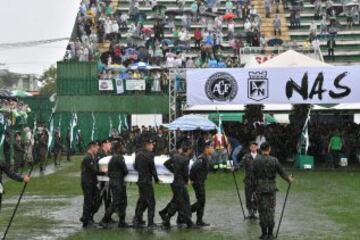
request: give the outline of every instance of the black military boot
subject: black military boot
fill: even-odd
[[[206,223],[201,219],[203,218],[198,218],[196,222],[196,225],[200,227],[206,227],[211,225],[207,223]]]
[[[258,238],[262,240],[267,240],[267,228],[263,227],[261,228],[262,230],[262,235]]]
[[[191,220],[190,218],[189,220],[187,220],[186,224],[188,229],[198,229],[201,227],[199,226],[194,224]]]
[[[153,219],[149,219],[148,222],[148,223],[147,227],[150,228],[156,228],[157,226],[158,225],[154,223]]]
[[[163,219],[162,225],[167,228],[170,228],[171,227],[170,220],[169,218],[164,218],[166,219]]]
[[[111,218],[109,221],[110,224],[115,224],[117,221]]]
[[[131,226],[127,223],[124,221],[120,221],[118,224],[118,228],[130,228]]]
[[[167,213],[166,212],[162,210],[163,211],[159,211],[159,214],[163,222],[164,221],[165,221],[167,217]]]
[[[186,223],[180,215],[178,215],[176,222],[178,226],[185,225]]]
[[[108,219],[104,218],[99,222],[99,224],[100,226],[105,229],[110,228],[110,223]]]
[[[267,238],[268,240],[272,240],[276,238],[274,237],[273,232],[273,227],[268,227],[267,230]]]
[[[136,228],[145,227],[143,226],[147,223],[141,218],[143,217],[138,218],[140,217],[134,217],[133,222],[133,226]]]

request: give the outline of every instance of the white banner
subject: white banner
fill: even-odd
[[[341,66],[337,67],[303,67],[299,68],[295,67],[279,68],[250,68],[216,69],[212,68],[208,69],[191,69],[187,70],[186,80],[187,86],[187,104],[190,106],[198,105],[225,104],[286,104],[331,104],[360,102],[360,67],[354,66]]]
[[[133,91],[145,91],[146,86],[145,84],[145,80],[143,79],[137,79],[135,80],[126,80],[126,90]]]
[[[114,90],[113,81],[111,80],[99,80],[99,90],[102,91],[112,91]]]
[[[124,80],[122,79],[117,79],[115,80],[116,86],[116,90],[117,94],[123,94],[124,92]]]

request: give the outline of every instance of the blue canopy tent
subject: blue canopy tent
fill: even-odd
[[[201,130],[206,131],[215,130],[217,127],[214,123],[209,120],[208,119],[198,115],[194,115],[192,114],[190,115],[186,115],[176,119],[176,120],[168,124],[167,126],[170,131],[177,131],[175,130],[188,131]]]

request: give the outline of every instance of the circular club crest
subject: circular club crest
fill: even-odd
[[[101,81],[100,87],[101,85],[101,89],[108,89],[109,87],[108,83],[104,81],[102,83]]]
[[[210,76],[206,83],[205,87],[205,91],[207,96],[210,100],[217,101],[230,101],[234,99],[237,94],[238,89],[236,80],[233,76],[225,72],[218,72]]]

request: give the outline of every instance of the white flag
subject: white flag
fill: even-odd
[[[115,80],[116,86],[117,95],[118,94],[123,94],[124,92],[124,83],[123,79],[117,79]]]
[[[93,123],[92,126],[91,141],[94,141],[95,133],[96,119],[94,114],[92,111],[92,119]]]
[[[307,154],[308,149],[310,144],[309,139],[309,135],[308,131],[309,123],[310,119],[311,107],[309,107],[309,111],[308,112],[307,117],[304,124],[301,135],[301,140],[300,138],[301,147],[300,149],[301,151],[303,147],[304,149],[304,154]]]
[[[122,118],[120,113],[118,117],[119,119],[118,132],[121,133],[122,131]]]
[[[109,117],[109,137],[113,136],[112,135],[112,133],[113,123],[111,117]]]

